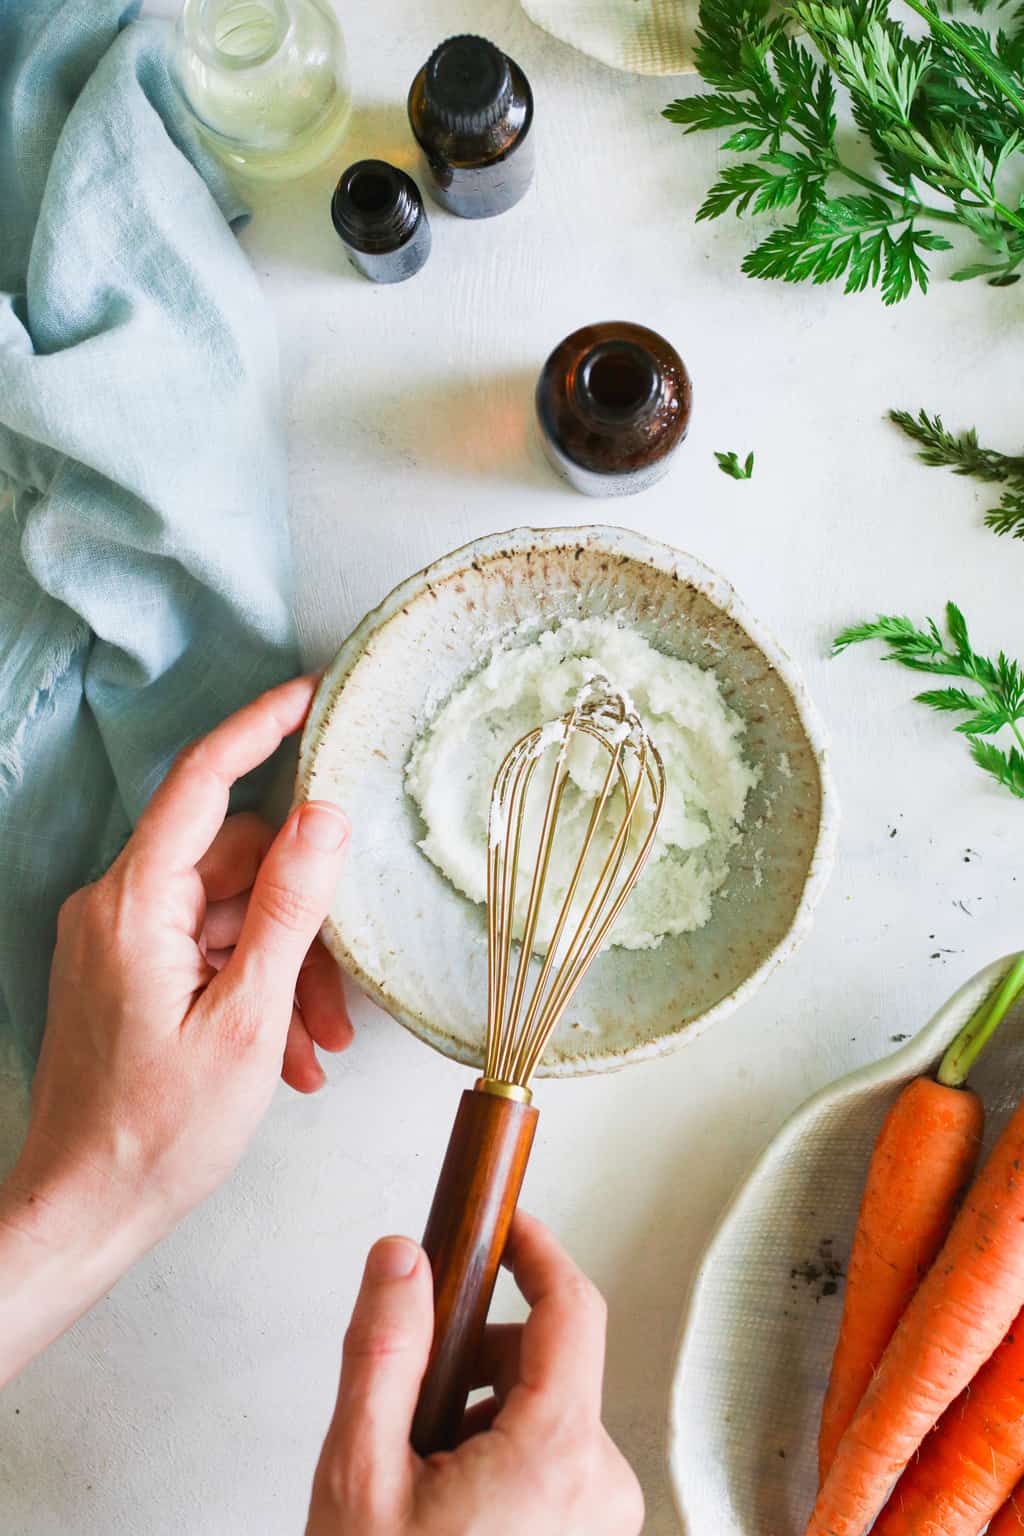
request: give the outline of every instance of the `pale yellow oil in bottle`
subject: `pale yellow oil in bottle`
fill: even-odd
[[[352,106],[343,35],[327,0],[186,0],[176,36],[175,63],[177,78],[203,136],[230,167],[248,178],[286,180],[306,174],[330,156],[346,131]]]

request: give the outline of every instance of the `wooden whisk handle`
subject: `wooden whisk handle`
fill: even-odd
[[[467,1090],[462,1095],[423,1239],[433,1270],[435,1313],[434,1339],[413,1425],[412,1444],[421,1456],[453,1448],[462,1422],[498,1270],[532,1146],[539,1111],[526,1103],[485,1091]]]

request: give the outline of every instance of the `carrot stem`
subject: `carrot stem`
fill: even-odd
[[[937,1073],[937,1081],[944,1086],[956,1088],[963,1086],[970,1071],[993,1034],[1018,997],[1024,990],[1024,954],[1021,954],[1010,968],[997,990],[985,1001],[955,1038],[943,1058]]]

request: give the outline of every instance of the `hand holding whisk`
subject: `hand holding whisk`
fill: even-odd
[[[534,729],[513,746],[497,773],[490,808],[488,848],[488,1019],[484,1075],[462,1096],[423,1240],[434,1276],[435,1333],[413,1428],[413,1446],[422,1454],[453,1447],[458,1436],[497,1273],[538,1122],[529,1084],[559,1021],[612,928],[651,851],[664,804],[665,778],[661,760],[632,705],[600,679],[593,679],[562,718]],[[567,795],[578,811],[581,796],[592,800],[575,862],[566,879],[555,880],[565,839]]]

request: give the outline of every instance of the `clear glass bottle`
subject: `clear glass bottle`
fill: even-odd
[[[615,321],[584,327],[568,336],[550,355],[541,373],[536,390],[536,412],[545,450],[553,466],[577,491],[596,496],[628,495],[645,489],[665,475],[671,456],[688,432],[693,390],[687,369],[677,351],[660,334],[637,324]]]
[[[300,176],[316,167],[335,149],[349,122],[351,99],[344,38],[329,0],[186,0],[176,27],[173,64],[179,86],[202,132],[229,166],[249,177],[284,180]]]

